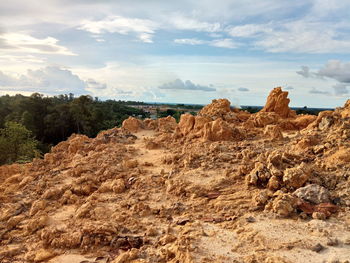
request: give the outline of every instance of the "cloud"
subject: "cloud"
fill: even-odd
[[[171,17],[169,23],[177,29],[182,30],[190,30],[200,32],[207,32],[212,33],[221,31],[221,27],[220,23],[216,22],[217,23],[212,23],[200,21],[196,19],[180,15],[176,15]]]
[[[334,91],[334,95],[339,96],[349,94],[349,90],[347,88],[348,85],[350,85],[350,63],[344,63],[339,60],[330,60],[321,68],[315,72],[311,72],[308,66],[302,66],[302,70],[297,72],[297,74],[301,75],[307,78],[318,78],[323,79],[327,78],[332,79],[338,82],[332,87]],[[330,94],[332,93],[319,90],[313,88],[309,93],[318,94]]]
[[[269,28],[270,26],[262,24],[244,24],[246,25],[235,26],[231,26],[227,27],[225,31],[231,36],[234,37],[256,37],[258,34],[271,32],[272,30],[273,29]]]
[[[107,85],[104,83],[100,83],[92,79],[88,79],[86,82],[86,84],[89,89],[93,89],[102,90],[107,88]]]
[[[216,89],[211,86],[204,86],[192,83],[190,80],[186,80],[185,82],[181,81],[183,80],[177,79],[171,82],[167,83],[166,83],[160,86],[159,85],[159,89],[170,90],[184,90],[201,91],[205,91],[209,92],[212,91],[216,91]]]
[[[283,52],[302,53],[320,53],[349,53],[350,47],[350,39],[348,35],[343,32],[349,28],[349,23],[332,23],[325,21],[321,21],[306,19],[298,19],[300,20],[288,21],[281,21],[278,23],[270,23],[263,25],[256,26],[250,25],[246,28],[242,27],[238,29],[233,28],[229,33],[232,35],[236,34],[237,35],[256,38],[251,43],[258,49],[262,49],[268,52],[277,53]]]
[[[237,89],[239,90],[238,91],[244,92],[248,92],[250,90],[247,88],[241,87]]]
[[[52,37],[40,38],[36,38],[30,35],[23,33],[0,33],[0,49],[6,52],[10,51],[32,53],[50,54],[67,55],[76,55],[65,47],[58,45],[58,40]]]
[[[309,92],[311,94],[315,94],[326,95],[330,95],[330,92],[319,90],[313,87]]]
[[[307,66],[301,66],[301,70],[296,72],[298,74],[306,78],[309,78],[311,76],[309,67]]]
[[[329,78],[334,79],[342,83],[350,83],[350,63],[344,63],[338,60],[329,60],[324,67],[319,70],[316,74],[321,77],[325,77]]]
[[[211,41],[209,44],[211,46],[223,48],[236,48],[240,45],[238,44],[231,39],[225,38],[227,39],[219,39]]]
[[[336,96],[337,95],[342,95],[349,94],[349,90],[348,90],[346,85],[341,83],[339,83],[333,86],[333,88]]]
[[[294,87],[290,86],[288,86],[284,89],[289,90],[294,90]]]
[[[205,40],[203,40],[195,38],[187,38],[185,39],[175,39],[174,42],[178,44],[191,45],[207,45],[220,48],[228,48],[233,49],[231,48],[236,48],[240,45],[231,39],[226,38],[226,39]]]
[[[197,45],[201,45],[206,43],[206,41],[197,39],[195,38],[188,38],[186,39],[175,39],[174,42],[178,44]]]
[[[14,76],[9,75],[4,73],[0,71],[0,89],[6,91],[40,92],[48,94],[61,94],[65,93],[84,94],[90,93],[86,89],[89,88],[103,87],[99,83],[91,79],[86,82],[78,76],[74,74],[69,70],[57,67],[51,66],[36,70],[28,70],[26,74]]]
[[[110,16],[102,20],[96,21],[86,20],[82,22],[80,29],[87,31],[96,35],[107,33],[116,33],[124,35],[132,34],[136,34],[137,38],[143,42],[148,43],[152,43],[153,41],[152,39],[155,32],[159,26],[154,22],[148,19],[130,18],[119,16]]]

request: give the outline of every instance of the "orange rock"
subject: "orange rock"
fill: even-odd
[[[158,124],[157,121],[157,120],[150,119],[146,119],[142,122],[144,122],[145,128],[153,130],[157,129]]]
[[[284,118],[295,117],[296,115],[295,111],[290,110],[289,105],[288,107],[290,100],[286,97],[288,96],[288,92],[282,91],[282,87],[277,87],[272,90],[269,95],[267,99],[267,101],[264,107],[261,111],[262,112],[274,112]]]
[[[317,119],[317,116],[313,115],[298,115],[294,121],[293,119],[293,123],[296,129],[300,130],[305,128]]]
[[[122,124],[122,128],[129,130],[131,132],[135,133],[137,132],[144,127],[144,126],[141,120],[137,119],[133,117],[129,117],[128,119],[124,120]]]
[[[268,136],[271,140],[279,140],[283,139],[283,137],[282,133],[280,129],[277,125],[268,125],[265,127],[264,134],[264,135]]]
[[[230,101],[226,99],[214,99],[211,104],[206,105],[198,114],[200,116],[205,116],[210,117],[214,119],[218,118],[222,118],[231,111],[230,106]]]
[[[332,165],[336,166],[337,165],[342,165],[346,164],[350,162],[350,152],[349,148],[345,147],[342,147],[340,148],[326,159],[326,163],[331,166]]]
[[[231,128],[228,123],[227,123],[220,118],[216,120],[205,124],[203,131],[203,139],[207,141],[224,141],[231,140],[235,138],[241,138],[242,136],[238,130],[236,129]]]
[[[302,186],[303,186],[310,176],[311,173],[309,167],[304,163],[303,163],[298,166],[290,168],[288,168],[284,171],[283,180],[283,181],[287,187],[292,188],[298,188]]]
[[[271,112],[258,112],[258,113],[251,115],[248,121],[246,122],[252,122],[252,127],[264,127],[271,124],[276,124],[279,122],[280,118],[280,117],[277,113]]]
[[[334,111],[323,111],[319,113],[315,120],[311,123],[310,123],[308,127],[310,128],[314,128],[319,126],[320,123],[324,117],[332,116],[334,113]]]
[[[166,116],[168,117],[160,118],[157,120],[158,126],[158,131],[163,132],[172,132],[176,129],[177,125],[177,123],[174,117],[170,116]]]
[[[350,118],[350,99],[348,100],[347,100],[342,110],[341,109],[341,113],[340,113],[342,118]]]
[[[195,117],[193,115],[189,114],[182,114],[180,118],[179,126],[178,124],[180,130],[183,135],[186,135],[193,130],[195,122]]]
[[[208,117],[198,116],[196,116],[195,119],[195,121],[193,129],[196,131],[198,131],[202,129],[203,127],[204,129],[205,124],[211,121]]]

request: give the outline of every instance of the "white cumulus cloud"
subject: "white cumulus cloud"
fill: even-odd
[[[49,54],[72,55],[76,55],[65,47],[58,44],[58,39],[51,37],[41,38],[37,38],[25,33],[4,33],[0,35],[0,51],[11,51],[27,53],[36,53]]]
[[[15,75],[6,74],[0,71],[0,90],[7,91],[39,92],[47,94],[54,94],[73,93],[78,95],[90,93],[88,89],[93,91],[96,90],[106,89],[106,85],[98,82],[92,79],[88,79],[87,81],[82,80],[79,76],[73,73],[69,70],[54,66],[49,66],[44,68],[35,70],[29,70],[25,73],[27,74]]]
[[[147,19],[131,18],[119,16],[110,16],[104,19],[95,21],[90,20],[86,20],[82,22],[80,29],[87,31],[96,35],[106,33],[116,33],[124,35],[132,34],[136,34],[137,38],[143,42],[148,43],[153,43],[152,39],[155,32],[159,27],[156,23],[152,21]]]
[[[176,29],[183,30],[191,30],[199,32],[208,32],[212,33],[221,31],[221,27],[220,23],[217,22],[213,23],[202,21],[200,21],[194,18],[188,17],[181,15],[177,15],[170,17],[170,24],[172,24]]]

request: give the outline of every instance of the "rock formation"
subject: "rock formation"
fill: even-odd
[[[70,262],[74,263],[111,262],[171,262],[204,262],[267,262],[271,263],[332,262],[346,262],[350,257],[349,221],[350,215],[350,158],[350,129],[349,102],[334,111],[321,112],[318,116],[296,115],[288,106],[287,93],[276,87],[270,94],[263,110],[255,114],[230,108],[229,100],[216,100],[202,109],[198,116],[183,114],[178,125],[172,116],[155,120],[140,120],[131,117],[123,122],[123,127],[100,132],[94,139],[83,135],[74,135],[52,148],[45,156],[30,163],[0,166],[0,262]]]
[[[273,112],[277,114],[283,118],[286,118],[295,117],[296,115],[295,111],[290,110],[289,105],[290,100],[287,98],[288,94],[288,92],[284,91],[283,92],[281,87],[278,87],[273,89],[270,93],[268,97],[265,105],[261,112]]]

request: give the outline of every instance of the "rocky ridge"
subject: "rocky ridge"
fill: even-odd
[[[95,139],[73,134],[68,140],[57,145],[44,158],[25,165],[0,166],[0,262],[234,262],[349,262],[350,254],[350,191],[350,147],[350,100],[340,109],[322,112],[317,116],[297,115],[289,107],[288,93],[276,87],[268,97],[264,108],[255,114],[231,108],[228,99],[217,99],[202,109],[197,116],[183,114],[178,125],[173,117],[142,121],[131,117],[123,122],[123,127],[101,132]]]

